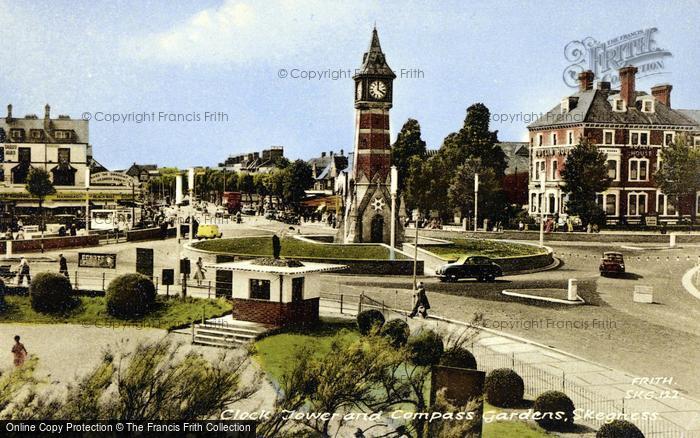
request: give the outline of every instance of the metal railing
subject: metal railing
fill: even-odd
[[[565,372],[557,373],[517,358],[515,353],[501,353],[479,343],[472,342],[470,348],[477,361],[478,369],[487,373],[499,368],[514,369],[522,378],[525,385],[525,396],[532,400],[544,392],[554,390],[563,392],[573,401],[578,413],[590,413],[595,415],[578,420],[594,428],[600,428],[607,422],[612,420],[611,416],[625,417],[639,428],[647,438],[700,438],[700,431],[691,431],[662,417],[658,413],[654,416],[642,416],[640,412],[631,412],[625,398],[611,398],[588,387],[576,383],[575,377],[567,376]],[[339,304],[340,313],[351,316],[369,308],[374,308],[383,312],[385,317],[394,316],[405,318],[408,312],[388,305],[385,301],[372,299],[364,292],[358,294],[349,294],[325,292],[321,294],[322,299]]]

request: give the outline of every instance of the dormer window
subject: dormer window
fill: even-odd
[[[20,128],[12,128],[10,131],[10,137],[12,141],[22,141],[24,138],[24,134],[25,136],[24,130]]]
[[[58,140],[66,140],[71,139],[72,135],[71,131],[67,130],[56,130],[54,134],[55,138]]]
[[[617,96],[613,98],[612,97],[611,103],[613,111],[618,112],[625,112],[626,110],[625,102],[621,97]]]
[[[644,113],[653,113],[654,111],[654,99],[649,97],[645,97],[640,99],[641,101],[641,111]]]
[[[573,97],[567,97],[561,100],[561,114],[566,113],[574,109],[575,108],[579,98],[571,96]]]

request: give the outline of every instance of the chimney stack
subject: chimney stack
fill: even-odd
[[[44,128],[45,130],[49,130],[51,122],[50,121],[50,105],[47,103],[45,106],[44,124]]]
[[[7,114],[6,119],[8,122],[12,120],[12,108],[13,108],[12,104],[8,104],[7,107]]]
[[[657,100],[671,109],[671,95],[672,85],[668,84],[660,84],[652,87],[651,92],[652,96]]]
[[[620,96],[626,103],[628,108],[634,107],[636,102],[635,87],[635,76],[638,70],[635,66],[627,66],[619,69],[619,75],[621,84],[620,91]]]
[[[594,74],[592,70],[587,70],[582,72],[578,74],[579,86],[579,91],[583,92],[584,91],[591,90],[593,86]]]
[[[340,156],[344,156],[344,150],[342,149],[340,149]]]
[[[611,89],[611,83],[608,81],[599,81],[597,85],[597,89],[601,91],[610,91]]]

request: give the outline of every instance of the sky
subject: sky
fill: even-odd
[[[417,118],[429,148],[438,148],[445,136],[461,128],[468,105],[482,101],[493,112],[491,128],[499,131],[500,141],[524,141],[527,137],[525,116],[548,111],[573,90],[563,80],[564,71],[571,63],[564,54],[568,43],[589,38],[602,42],[652,27],[655,46],[668,54],[659,57],[653,74],[637,80],[637,89],[647,90],[658,82],[671,83],[673,107],[699,109],[700,9],[694,1],[654,2],[629,1],[571,2],[447,1],[419,2],[403,1],[251,0],[161,1],[45,1],[23,2],[0,0],[0,97],[0,109],[12,102],[14,115],[42,114],[45,103],[50,103],[53,113],[90,118],[90,141],[95,159],[110,169],[124,168],[134,162],[183,167],[194,165],[214,166],[232,154],[259,151],[273,145],[284,145],[286,157],[309,159],[323,152],[353,149],[353,83],[347,72],[359,67],[375,24],[389,64],[399,76],[394,83],[394,106],[391,112],[392,143],[405,120]]]

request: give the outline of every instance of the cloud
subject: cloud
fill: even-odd
[[[359,8],[352,2],[335,4],[316,0],[301,2],[283,0],[260,2],[253,5],[240,0],[225,0],[220,6],[201,10],[167,30],[135,37],[128,40],[123,48],[126,55],[143,60],[186,65],[197,64],[249,63],[264,60],[273,60],[314,50],[323,50],[329,39],[341,29],[350,29]]]

